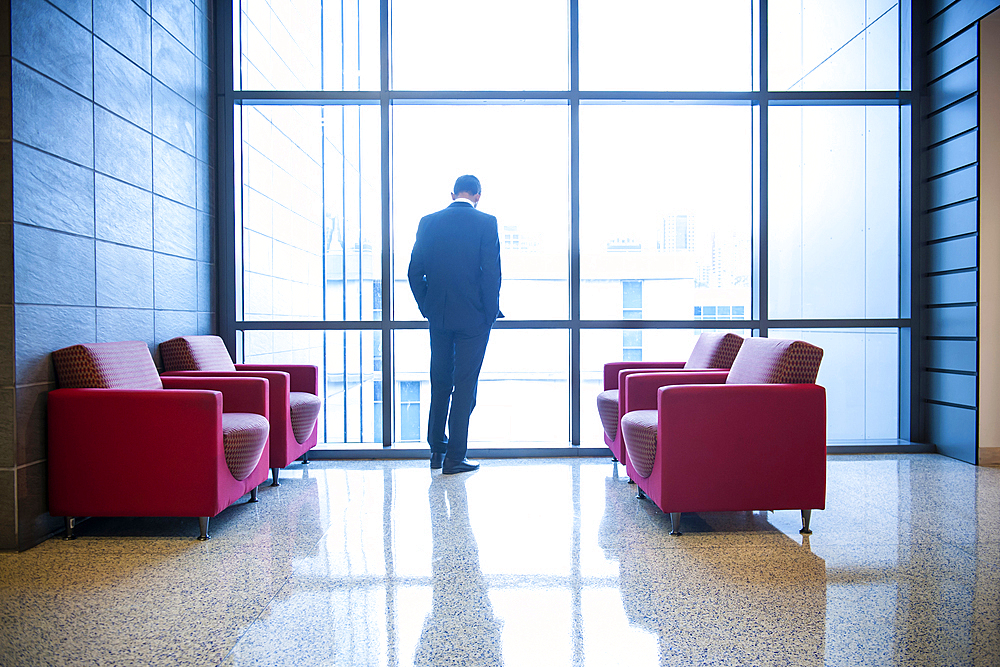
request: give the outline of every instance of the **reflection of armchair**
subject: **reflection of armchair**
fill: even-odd
[[[269,466],[272,473],[272,486],[278,486],[278,471],[300,457],[308,462],[308,451],[317,445],[316,421],[322,404],[319,394],[319,369],[313,365],[270,364],[264,365],[234,364],[222,339],[216,336],[184,336],[165,341],[159,347],[164,367],[164,376],[190,375],[219,377],[240,376],[263,377],[269,380],[271,425]]]
[[[208,520],[249,492],[255,503],[257,486],[267,479],[267,381],[257,378],[160,378],[145,342],[133,341],[70,346],[52,353],[60,388],[48,393],[49,514],[65,517],[67,538],[73,538],[74,516],[198,516],[202,539],[208,539]]]
[[[624,378],[628,404],[620,426],[627,453],[626,472],[662,511],[671,514],[672,534],[678,534],[681,512],[796,509],[802,510],[803,532],[808,534],[811,509],[825,508],[826,458],[826,414],[825,389],[815,384],[823,350],[802,341],[753,338],[745,340],[729,372],[637,373]]]
[[[625,464],[627,453],[622,440],[620,429],[620,421],[625,412],[625,401],[622,395],[623,378],[631,373],[659,370],[681,370],[728,369],[732,364],[744,339],[735,333],[703,333],[699,337],[687,361],[666,362],[662,361],[634,361],[612,362],[604,364],[604,390],[597,397],[598,412],[604,427],[604,438],[614,457]]]
[[[698,549],[665,536],[666,517],[655,511],[638,511],[631,497],[611,475],[605,479],[605,503],[597,540],[608,560],[619,562],[617,584],[629,632],[639,630],[656,638],[657,660],[632,645],[629,663],[666,665],[687,664],[766,665],[777,664],[810,667],[824,665],[827,606],[827,578],[825,561],[810,550],[808,535],[798,544],[769,523],[767,514],[745,513],[715,517],[730,530],[754,532],[757,537],[751,550],[739,539],[702,543]],[[611,618],[616,610],[602,609],[602,618]],[[616,636],[618,643],[631,641],[630,637]]]

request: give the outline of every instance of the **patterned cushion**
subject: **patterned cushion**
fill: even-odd
[[[318,415],[322,405],[321,399],[316,395],[306,392],[289,392],[290,408],[290,418],[292,426],[292,430],[297,442],[301,444],[305,442],[311,434],[316,423]]]
[[[217,336],[204,335],[178,337],[164,342],[159,345],[160,354],[165,371],[185,371],[189,370],[204,371],[235,371],[235,367],[223,340]]]
[[[124,341],[75,345],[55,351],[52,355],[59,384],[61,388],[97,388],[142,390],[163,388],[156,368],[146,343],[139,341]]]
[[[268,436],[269,426],[267,419],[261,415],[250,413],[222,413],[223,446],[227,465],[234,478],[239,481],[246,479],[256,467],[261,457]]]
[[[726,369],[731,368],[744,339],[735,333],[702,333],[684,367],[691,369],[707,369],[711,368]]]
[[[612,442],[617,438],[618,424],[619,398],[619,389],[605,390],[597,395],[597,405],[600,418],[604,428],[605,433]]]
[[[815,383],[823,353],[821,348],[799,340],[760,338],[748,338],[743,343],[727,378],[727,384],[756,384],[787,383],[794,384]]]
[[[644,478],[648,478],[652,471],[656,453],[658,410],[637,410],[628,412],[621,420],[622,434],[628,456],[629,461],[639,475]]]

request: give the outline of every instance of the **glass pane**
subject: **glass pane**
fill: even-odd
[[[896,440],[899,432],[899,377],[900,337],[898,329],[873,328],[869,329],[838,329],[814,330],[770,329],[770,338],[788,338],[805,340],[825,349],[817,381],[827,389],[827,437],[829,441],[846,440]]]
[[[660,0],[620,0],[614,3],[603,0],[580,0],[580,85],[583,90],[612,90],[733,91],[750,90],[753,84],[753,31],[755,2],[748,0],[700,0],[696,2],[664,2]]]
[[[769,316],[775,319],[897,317],[899,310],[899,107],[835,107],[771,107],[769,125]]]
[[[280,2],[273,0],[241,0],[238,43],[241,49],[240,70],[235,78],[237,90],[324,90],[347,91],[379,89],[379,0],[300,0],[296,2]]]
[[[643,330],[625,330],[622,332],[623,342],[623,346],[626,348],[642,348]]]
[[[892,0],[770,0],[768,7],[768,73],[770,90],[778,91],[801,90],[897,90],[899,85],[899,1]]]
[[[563,330],[540,330],[524,331],[495,329],[491,335],[478,386],[476,406],[471,416],[469,437],[470,447],[523,447],[527,443],[563,446],[569,443],[568,334]],[[426,430],[430,395],[429,372],[429,342],[427,330],[397,330],[394,335],[394,362],[397,385],[397,406],[399,401],[398,383],[419,382],[421,400],[419,404],[421,431],[418,446],[426,447]],[[401,439],[397,428],[397,440]]]
[[[581,447],[604,447],[603,430],[597,411],[596,402],[597,394],[603,391],[603,369],[605,363],[621,361],[687,361],[700,333],[711,331],[730,331],[747,338],[751,333],[747,330],[643,329],[637,358],[630,358],[633,348],[625,346],[624,336],[630,332],[614,329],[584,329],[581,333]]]
[[[501,246],[502,282],[499,307],[508,319],[565,319],[568,315],[568,239],[569,235],[568,112],[566,106],[398,106],[393,107],[393,150],[394,318],[401,321],[422,319],[405,278],[419,218],[451,204],[450,193],[457,177],[468,172],[479,177],[483,187],[478,209],[497,216]]]
[[[381,238],[379,109],[371,106],[242,106],[242,204],[236,215],[242,223],[242,320],[372,320],[381,318]]]
[[[342,448],[346,445],[381,446],[382,439],[381,386],[381,331],[261,331],[242,331],[244,363],[279,364],[311,364],[319,367],[320,379],[325,386],[324,404],[319,416],[318,429],[319,448],[323,448],[325,443],[335,444],[335,448]]]
[[[391,86],[398,90],[568,90],[568,3],[564,0],[506,0],[502,2],[464,2],[460,0],[425,0],[421,2],[393,2],[391,6]]]
[[[693,319],[696,306],[742,307],[749,313],[751,256],[753,156],[751,107],[747,106],[582,106],[580,112],[580,189],[581,312],[584,319]],[[626,285],[641,281],[642,314],[625,302]]]

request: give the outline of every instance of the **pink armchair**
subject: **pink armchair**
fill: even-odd
[[[145,342],[131,341],[71,346],[52,353],[60,388],[48,393],[48,487],[50,515],[65,517],[66,539],[73,539],[75,516],[198,516],[201,540],[209,539],[208,520],[249,492],[251,502],[257,501],[257,487],[267,479],[267,438],[269,433],[266,379],[246,378],[160,378]]]
[[[171,339],[160,344],[159,348],[164,368],[163,376],[262,377],[269,380],[271,425],[269,465],[272,473],[272,486],[278,486],[279,471],[300,457],[308,464],[308,453],[318,442],[316,425],[322,402],[319,396],[319,371],[315,365],[270,365],[234,364],[222,339],[216,336],[185,336]]]
[[[609,362],[604,365],[604,389],[597,397],[598,412],[604,428],[604,438],[615,459],[625,464],[627,455],[620,432],[620,422],[625,413],[622,397],[623,378],[632,373],[657,370],[668,371],[685,371],[709,369],[730,369],[744,339],[735,333],[721,333],[707,332],[700,335],[687,361],[637,361]]]
[[[752,338],[745,340],[729,372],[639,373],[625,377],[626,402],[621,427],[627,455],[626,468],[630,478],[638,484],[640,498],[647,496],[671,518],[672,534],[679,534],[681,512],[799,509],[802,513],[802,533],[809,533],[811,510],[825,508],[826,460],[826,389],[815,384],[823,350],[804,341]]]

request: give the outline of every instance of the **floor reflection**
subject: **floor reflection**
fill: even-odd
[[[445,476],[436,474],[430,483],[428,493],[432,539],[432,608],[424,623],[414,657],[414,666],[445,664],[494,666],[502,664],[502,623],[496,619],[490,600],[488,586],[481,569],[478,546],[470,521],[465,475]]]
[[[605,459],[490,460],[475,474],[446,476],[428,470],[426,461],[320,461],[283,471],[281,487],[261,489],[259,504],[230,507],[213,522],[213,541],[194,541],[189,520],[104,519],[80,523],[76,541],[51,540],[23,554],[0,554],[0,665],[265,665],[391,667],[454,665],[563,666],[753,665],[1000,666],[1000,469],[978,468],[934,455],[830,456],[826,510],[813,513],[812,536],[800,536],[798,511],[684,514],[684,535],[670,536],[669,518],[648,501],[639,501],[619,468]]]
[[[826,563],[809,549],[808,536],[800,544],[769,523],[767,512],[740,512],[685,515],[685,536],[669,536],[669,519],[648,502],[623,497],[621,480],[609,476],[605,481],[606,512],[601,524],[600,539],[608,558],[619,562],[619,597],[630,626],[643,629],[656,639],[656,665],[718,664],[723,665],[760,664],[765,658],[769,664],[784,664],[808,667],[825,663]],[[720,544],[706,544],[693,537],[699,534],[751,537],[757,542],[732,549]]]

